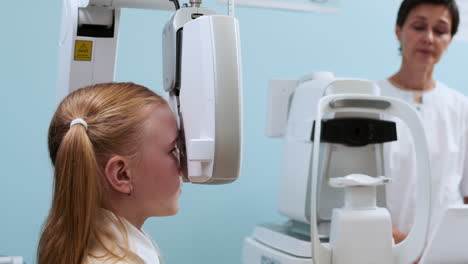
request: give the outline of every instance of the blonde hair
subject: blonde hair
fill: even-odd
[[[108,220],[101,212],[103,208],[113,211],[108,202],[104,191],[106,187],[103,175],[104,166],[111,155],[115,154],[127,156],[135,154],[141,143],[141,130],[144,122],[148,116],[150,106],[158,106],[167,105],[166,101],[147,88],[133,83],[104,83],[90,86],[77,90],[67,96],[60,104],[52,119],[49,129],[48,142],[50,157],[54,166],[54,189],[52,205],[41,236],[38,249],[38,264],[82,264],[89,256],[93,257],[91,251],[98,248],[104,251],[107,258],[121,261],[133,255],[128,248],[120,248],[117,253],[113,248],[108,248],[106,241],[116,241],[110,230],[105,228],[104,222]],[[81,125],[69,126],[75,118],[83,118],[87,123],[88,129]],[[125,232],[125,227],[121,219],[117,216],[117,226]],[[128,243],[126,232],[123,233]]]

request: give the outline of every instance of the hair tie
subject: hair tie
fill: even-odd
[[[77,118],[73,120],[70,124],[70,129],[73,126],[77,124],[81,124],[86,130],[88,129],[88,125],[87,124],[85,120],[84,122],[84,120],[80,118]]]

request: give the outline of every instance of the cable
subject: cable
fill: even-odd
[[[179,10],[180,9],[180,5],[178,0],[168,0],[171,1],[175,4],[174,5],[176,10]]]

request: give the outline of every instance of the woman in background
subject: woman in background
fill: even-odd
[[[51,122],[48,137],[49,150],[54,169],[54,189],[52,205],[39,243],[38,256],[38,264],[127,263],[159,263],[159,254],[157,248],[141,228],[146,219],[153,216],[169,216],[177,213],[181,186],[178,151],[176,144],[178,133],[177,125],[172,113],[167,104],[161,97],[145,87],[131,83],[109,83],[95,85],[80,89],[67,96],[59,106]]]
[[[387,79],[378,83],[383,95],[396,97],[402,99],[415,106],[419,113],[424,126],[428,142],[431,169],[432,173],[432,215],[430,221],[429,240],[432,236],[436,225],[441,218],[447,205],[462,204],[468,195],[468,160],[466,154],[468,147],[468,101],[466,97],[433,78],[433,73],[435,66],[440,60],[449,46],[458,29],[459,21],[459,14],[457,6],[454,0],[404,0],[399,8],[396,26],[396,36],[399,41],[402,60],[399,71]],[[387,189],[387,204],[392,216],[394,240],[397,244],[406,237],[412,226],[415,211],[416,187],[415,155],[410,134],[407,127],[398,125],[398,135],[399,141],[386,145],[386,174],[394,179]]]

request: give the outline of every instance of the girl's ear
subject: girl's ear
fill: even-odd
[[[129,195],[132,191],[132,181],[130,173],[128,167],[128,162],[127,158],[120,156],[114,156],[108,160],[105,167],[105,177],[111,188],[113,190],[120,193]]]

